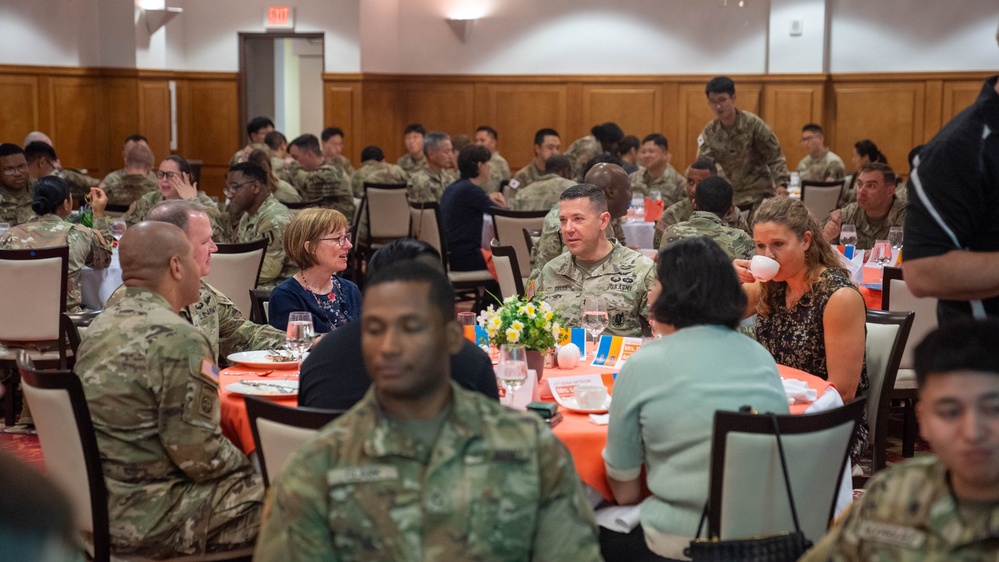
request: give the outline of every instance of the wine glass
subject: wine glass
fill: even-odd
[[[290,312],[289,317],[286,334],[286,346],[292,353],[295,360],[301,363],[305,352],[311,345],[315,335],[311,312]]]
[[[595,355],[599,335],[606,329],[609,324],[609,317],[605,300],[600,297],[588,297],[584,299],[582,311],[582,327],[590,333],[594,341],[594,353]]]
[[[890,264],[892,260],[892,248],[890,242],[887,240],[876,240],[872,248],[872,256],[871,261],[881,267],[883,267]]]
[[[856,226],[852,224],[845,224],[841,226],[840,235],[840,243],[846,246],[856,246],[858,239]]]
[[[903,227],[899,226],[892,226],[889,230],[888,236],[888,240],[894,250],[898,250],[902,248],[903,244]]]
[[[497,378],[506,391],[506,406],[512,406],[513,400],[513,392],[521,386],[527,378],[528,374],[527,359],[527,354],[525,346],[512,344],[503,344],[500,350],[500,358],[495,370]]]

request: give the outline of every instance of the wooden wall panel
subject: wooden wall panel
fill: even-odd
[[[51,137],[60,152],[73,155],[73,166],[87,169],[92,173],[107,172],[103,167],[106,157],[95,139],[106,135],[106,126],[93,109],[101,106],[100,79],[89,77],[57,77],[49,79],[49,97],[50,103],[48,110],[51,127]]]
[[[583,84],[582,89],[583,98],[582,115],[583,123],[590,123],[589,127],[609,121],[616,122],[626,134],[632,134],[640,139],[649,133],[662,131],[663,115],[662,89],[657,85],[632,85],[596,86]]]
[[[567,129],[567,93],[565,85],[529,84],[489,84],[485,101],[486,109],[486,121],[500,133],[498,148],[510,165],[512,173],[527,165],[534,157],[533,141],[536,131],[542,128],[552,128],[564,136]],[[563,150],[572,140],[562,136]]]
[[[357,135],[360,124],[360,119],[355,117],[359,112],[360,94],[360,82],[339,82],[333,83],[325,82],[324,87],[324,112],[323,117],[324,127],[335,126],[342,128],[345,136],[343,154],[355,162],[359,161],[361,146]]]
[[[974,103],[982,89],[982,81],[944,81],[943,86],[942,112],[943,124],[945,124],[956,115]]]
[[[361,106],[362,108],[358,122],[358,132],[354,135],[362,148],[371,145],[377,146],[383,150],[387,161],[394,162],[405,153],[403,141],[403,131],[406,124],[399,103],[399,88],[396,82],[371,82],[362,85]],[[359,159],[354,163],[360,165]]]
[[[103,170],[101,170],[102,176],[123,166],[123,140],[133,134],[142,134],[148,137],[148,133],[138,126],[139,113],[137,100],[138,92],[138,82],[134,76],[122,77],[115,76],[103,79],[101,90],[102,96],[103,121],[107,130],[100,144]],[[166,154],[153,147],[154,156],[161,158]],[[53,139],[62,152],[60,141]]]
[[[6,75],[0,74],[0,118],[0,142],[12,142],[20,145],[27,133],[40,127],[39,120],[38,76],[22,75]]]
[[[414,122],[421,123],[428,131],[442,131],[454,135],[462,133],[472,135],[476,126],[474,119],[474,85],[469,82],[441,83],[428,81],[424,82],[408,82],[403,84],[401,90],[404,120],[408,123]]]
[[[153,79],[143,79],[138,81],[137,87],[138,109],[138,129],[147,138],[156,159],[156,165],[169,153],[171,130],[171,115],[169,82],[165,80]]]
[[[810,122],[822,123],[823,106],[823,84],[818,84],[771,84],[766,86],[764,93],[764,114],[771,116],[766,120],[778,138],[790,170],[795,170],[798,161],[805,156],[800,141],[802,126]]]
[[[924,111],[925,83],[911,82],[844,83],[835,85],[836,107],[835,129],[837,134],[832,149],[848,162],[853,152],[853,145],[856,141],[867,138],[872,139],[886,156],[890,165],[902,172],[907,171],[907,156],[912,147],[923,142],[925,133],[923,129]]]
[[[233,153],[241,144],[238,121],[238,85],[234,74],[231,79],[190,79],[178,80],[178,121],[183,124],[178,152],[186,158],[202,161],[200,189],[220,197],[229,161]]]

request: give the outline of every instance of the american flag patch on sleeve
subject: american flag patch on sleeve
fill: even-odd
[[[217,385],[219,382],[219,372],[218,368],[214,363],[207,359],[203,359],[201,365],[200,373]]]

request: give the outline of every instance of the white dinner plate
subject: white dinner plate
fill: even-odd
[[[289,380],[243,380],[226,385],[225,389],[230,392],[247,395],[270,397],[297,396],[299,385],[299,381]]]
[[[588,409],[580,407],[574,397],[569,397],[562,400],[562,405],[568,410],[576,413],[591,414],[603,414],[608,412],[611,402],[611,396],[608,394],[602,407],[594,409]]]
[[[299,367],[298,361],[276,361],[270,358],[271,351],[267,350],[257,350],[234,353],[227,356],[228,360],[233,363],[237,363],[251,368],[274,369],[294,369]]]

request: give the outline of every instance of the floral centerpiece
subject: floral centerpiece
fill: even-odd
[[[567,331],[564,318],[557,314],[549,304],[538,297],[528,298],[517,296],[511,296],[506,298],[498,309],[491,305],[478,316],[478,324],[485,329],[490,343],[498,347],[507,344],[523,345],[528,351],[528,366],[536,371],[539,380],[544,366],[544,354],[558,343]]]
[[[89,227],[93,228],[93,220],[94,220],[92,208],[88,205],[83,205],[78,212],[72,213],[67,217],[67,221]]]

